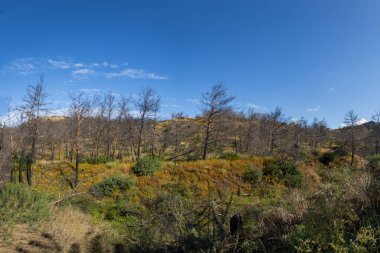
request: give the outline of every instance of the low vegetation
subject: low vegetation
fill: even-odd
[[[186,117],[182,114],[174,115],[171,120],[157,120],[160,98],[153,89],[143,89],[134,103],[140,116],[132,117],[128,110],[129,98],[120,98],[116,111],[115,97],[108,93],[100,102],[79,93],[72,97],[72,105],[67,116],[59,119],[50,119],[39,115],[34,106],[44,106],[44,100],[23,109],[28,117],[21,124],[0,128],[0,165],[1,170],[0,205],[0,252],[189,252],[377,252],[380,247],[380,157],[378,153],[379,122],[362,125],[356,125],[356,116],[351,110],[346,117],[347,127],[336,130],[328,129],[324,121],[314,120],[311,125],[304,121],[290,123],[279,108],[267,114],[234,112],[231,103],[235,97],[228,95],[223,85],[218,84],[202,96],[202,115],[195,118]],[[28,95],[42,99],[43,87],[41,81],[29,90]],[[28,99],[25,103],[31,103],[36,100]]]
[[[161,159],[160,157],[148,156],[149,157],[144,157],[139,159],[133,168],[134,173],[138,176],[150,176],[154,175],[154,173],[160,169],[161,165]]]

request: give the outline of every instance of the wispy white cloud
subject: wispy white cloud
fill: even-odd
[[[54,69],[69,69],[73,67],[74,65],[75,64],[69,63],[67,62],[62,60],[58,61],[56,60],[48,59],[47,62],[50,66],[51,67]]]
[[[33,73],[36,68],[37,64],[37,62],[32,58],[23,58],[21,59],[16,59],[12,61],[1,69],[1,74],[4,75],[8,73],[14,74],[17,75],[28,75]]]
[[[0,70],[0,74],[29,75],[29,74],[42,73],[54,70],[66,71],[76,78],[84,79],[95,76],[108,79],[115,78],[149,79],[156,80],[167,80],[169,76],[159,74],[142,69],[128,67],[126,69],[127,63],[120,64],[111,63],[106,61],[85,63],[83,62],[77,62],[71,59],[57,58],[23,58],[21,59],[17,59],[7,64]]]
[[[166,80],[169,78],[166,76],[157,74],[149,72],[144,71],[146,70],[140,69],[127,68],[118,72],[112,72],[104,73],[104,76],[107,78],[123,77],[127,77],[135,79],[151,79],[162,80]]]
[[[248,109],[253,109],[257,111],[262,112],[267,110],[267,107],[262,105],[258,105],[253,103],[247,103],[246,106]]]
[[[94,88],[90,89],[88,89],[84,88],[86,89],[81,89],[80,92],[92,94],[93,94],[104,92],[102,90]]]
[[[320,106],[315,106],[317,107],[307,108],[306,112],[307,111],[308,112],[316,112],[320,110]]]
[[[111,67],[112,64],[112,66],[116,66],[118,65],[108,63],[107,61],[103,61],[102,63],[92,63],[88,64],[89,67],[96,68],[104,68]]]
[[[84,69],[80,69],[72,71],[72,75],[74,76],[81,77],[86,76],[95,75],[97,72],[91,69],[87,68],[82,68]]]
[[[100,62],[101,63],[96,62],[90,63],[86,63],[76,62],[72,60],[61,60],[47,59],[47,63],[53,68],[58,69],[69,69],[88,68],[105,68],[110,67],[111,64],[106,61]],[[117,66],[118,65],[112,64],[113,66]]]

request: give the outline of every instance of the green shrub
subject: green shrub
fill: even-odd
[[[70,203],[73,206],[79,208],[82,212],[89,213],[94,213],[98,210],[100,209],[100,205],[94,197],[89,194],[84,194],[86,195],[79,195],[75,197],[71,198],[66,202]]]
[[[334,161],[336,155],[335,154],[330,152],[327,152],[323,154],[319,157],[319,161],[324,165],[327,166]]]
[[[286,185],[288,186],[295,187],[300,187],[302,183],[304,178],[302,173],[298,166],[295,164],[291,162],[287,161],[282,164],[283,174],[283,180],[284,180]]]
[[[375,155],[371,157],[370,156],[368,164],[368,168],[372,170],[370,171],[378,171],[380,168],[380,155]]]
[[[263,173],[266,176],[272,177],[284,182],[286,186],[297,187],[301,186],[302,183],[304,178],[302,173],[297,165],[289,161],[284,161],[286,162],[274,162],[270,163],[264,168]]]
[[[49,204],[52,200],[51,196],[38,192],[23,184],[8,184],[0,189],[0,226],[12,226],[16,224],[20,224],[24,223],[33,224],[48,218],[51,205]]]
[[[113,193],[117,190],[124,191],[130,188],[134,185],[134,181],[130,178],[123,176],[119,174],[116,174],[91,187],[90,192],[91,194],[95,196],[106,197],[112,196]]]
[[[153,175],[156,171],[160,169],[162,160],[160,157],[148,156],[149,157],[144,157],[139,159],[136,164],[133,168],[134,173],[138,176],[149,176]]]
[[[351,241],[351,245],[350,245],[353,250],[353,252],[378,252],[380,245],[380,227],[376,227],[376,228],[369,226],[365,226],[367,227],[361,227],[359,231],[357,232],[356,237],[354,241]]]
[[[371,157],[370,156],[367,167],[374,177],[374,186],[373,190],[378,191],[380,191],[380,155],[375,155]]]
[[[83,162],[87,162],[87,163],[95,165],[96,164],[105,164],[113,160],[106,156],[99,156],[97,157],[88,157],[84,159],[83,158]]]
[[[254,168],[250,168],[244,175],[243,178],[246,182],[249,182],[252,186],[256,186],[258,184],[262,181],[263,173],[261,170],[253,167]]]
[[[299,161],[304,161],[308,160],[309,156],[309,152],[308,154],[307,150],[303,149],[297,149],[295,155],[296,160]]]
[[[238,154],[230,152],[225,153],[221,154],[219,158],[221,159],[233,161],[234,160],[236,160],[240,158]]]
[[[280,163],[276,162],[270,162],[272,163],[268,163],[263,170],[263,174],[266,176],[274,177],[279,179],[282,178],[283,174],[283,172],[280,166]]]

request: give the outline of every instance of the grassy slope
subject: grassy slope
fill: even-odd
[[[47,252],[53,252],[53,246],[68,253],[73,246],[78,245],[83,249],[89,249],[97,244],[103,245],[104,250],[110,250],[110,242],[119,236],[111,235],[117,229],[124,229],[121,224],[134,224],[133,215],[121,220],[113,220],[107,217],[110,213],[109,209],[117,208],[121,204],[135,205],[137,210],[144,209],[145,214],[149,212],[149,205],[170,191],[168,187],[175,184],[177,189],[185,189],[192,194],[186,196],[190,200],[207,201],[211,192],[218,192],[226,199],[233,197],[234,204],[231,213],[238,211],[243,214],[248,212],[250,216],[255,212],[254,217],[246,220],[246,225],[259,228],[258,233],[265,233],[272,229],[266,222],[269,216],[273,220],[279,219],[291,221],[303,216],[306,211],[308,203],[305,199],[320,191],[332,183],[324,181],[330,180],[338,185],[344,183],[335,180],[343,176],[335,169],[347,165],[348,158],[344,157],[337,159],[328,167],[324,167],[314,157],[310,157],[299,164],[306,179],[301,189],[285,187],[281,182],[275,181],[271,178],[264,178],[264,182],[259,185],[253,186],[243,180],[243,176],[246,171],[253,167],[261,169],[273,158],[264,158],[240,159],[232,161],[215,159],[203,161],[183,162],[170,162],[164,163],[161,169],[152,176],[136,177],[133,173],[132,168],[133,164],[116,162],[95,165],[87,164],[82,164],[80,173],[81,183],[76,192],[88,192],[92,186],[115,174],[121,174],[134,180],[136,185],[125,192],[116,192],[110,197],[97,200],[97,208],[90,210],[90,216],[70,206],[51,207],[49,219],[31,222],[32,226],[24,226],[25,222],[21,220],[15,220],[13,228],[13,239],[0,244],[0,252],[11,252],[17,248],[19,244],[33,253],[33,241],[39,242],[52,250]],[[68,182],[73,176],[71,165],[65,162],[40,161],[35,167],[34,182],[34,188],[39,192],[47,192],[53,195],[51,202],[64,197],[65,194],[70,194],[71,190]],[[2,237],[6,238],[8,234],[4,233]],[[237,197],[238,190],[242,194]],[[334,172],[339,174],[334,178]],[[358,159],[358,166],[362,163]],[[94,203],[90,202],[89,207]]]

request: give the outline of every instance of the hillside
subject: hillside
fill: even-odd
[[[198,252],[202,249],[207,251],[242,252],[283,252],[328,251],[338,248],[345,250],[368,250],[358,252],[373,252],[379,245],[378,208],[377,181],[380,177],[380,160],[377,156],[367,162],[357,157],[354,169],[349,166],[350,156],[328,150],[319,153],[314,150],[305,150],[298,159],[285,162],[269,157],[244,158],[235,156],[224,159],[182,162],[160,162],[153,174],[138,177],[135,164],[114,161],[81,164],[81,173],[83,180],[73,192],[68,179],[73,176],[72,164],[65,162],[38,161],[35,168],[33,193],[26,187],[19,185],[9,185],[0,191],[0,197],[4,204],[0,208],[0,212],[13,214],[2,219],[3,239],[7,238],[0,246],[1,252],[168,252]],[[233,223],[237,216],[243,227]],[[320,216],[326,221],[320,224]]]

